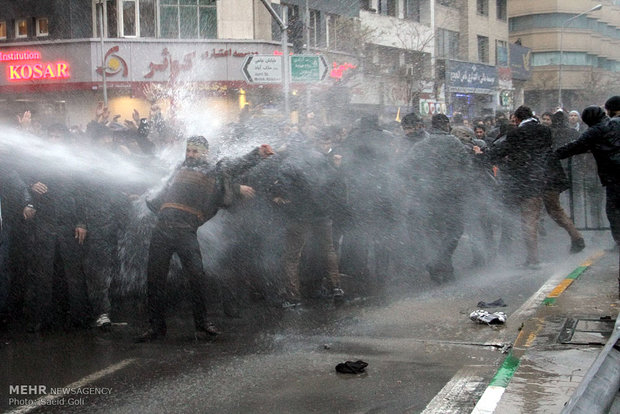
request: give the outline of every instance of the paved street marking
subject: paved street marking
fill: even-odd
[[[511,353],[507,357],[478,402],[470,414],[493,414],[505,390],[519,365],[520,361],[519,357]],[[542,304],[547,305],[554,303],[557,298],[562,293],[596,260],[603,256],[604,252],[597,252],[589,258],[560,282],[549,294],[543,301]],[[517,351],[526,336],[524,348],[531,346],[539,332],[542,328],[544,320],[540,318],[536,318],[536,324],[535,328],[530,330],[522,329],[515,341],[514,349]],[[541,288],[533,297],[537,297],[543,288]],[[547,282],[543,287],[548,286]],[[529,301],[520,308],[524,307]],[[523,354],[522,350],[519,354]]]
[[[62,388],[71,389],[75,389],[83,387],[106,376],[126,367],[134,362],[136,359],[127,359],[110,366],[102,370],[98,371],[83,378]],[[22,406],[8,412],[8,414],[21,414],[30,412],[43,406],[51,406],[50,402],[57,399],[65,396],[65,394],[49,394],[35,400],[30,404]]]
[[[426,407],[422,414],[457,414],[462,412],[465,407],[471,407],[471,396],[479,387],[483,386],[484,374],[488,371],[488,367],[478,365],[473,366],[466,366],[460,369],[433,399]]]

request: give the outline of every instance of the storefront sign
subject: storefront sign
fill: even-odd
[[[0,52],[0,62],[7,62],[7,80],[11,82],[35,80],[70,79],[70,65],[64,61],[46,62],[41,62],[42,56],[39,51],[34,51],[27,50],[21,51]]]
[[[449,92],[474,93],[489,94],[493,92],[497,85],[497,72],[494,66],[448,60],[446,63],[446,83]]]
[[[431,116],[439,113],[446,114],[447,108],[445,103],[431,100],[420,100],[419,111],[422,116]]]
[[[56,62],[54,63],[19,64],[14,64],[8,65],[8,80],[13,81],[48,79],[66,79],[70,78],[69,65],[63,62]]]
[[[0,52],[0,62],[14,61],[37,60],[41,60],[41,53],[37,51],[32,51],[26,50],[23,51]]]
[[[529,80],[531,77],[531,49],[514,44],[510,44],[510,67],[512,74],[513,79],[522,80]]]

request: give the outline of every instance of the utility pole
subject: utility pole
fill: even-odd
[[[104,106],[107,107],[108,105],[107,87],[106,70],[105,56],[104,45],[104,23],[103,25],[105,0],[97,0],[96,6],[97,6],[99,18],[99,28],[101,51],[101,68],[103,84],[103,94]]]
[[[284,108],[287,121],[290,121],[290,78],[289,74],[290,70],[289,65],[289,61],[287,23],[287,15],[288,7],[283,5],[282,8],[282,19],[267,0],[261,0],[261,1],[267,9],[273,18],[278,24],[281,30],[283,58],[283,80]]]

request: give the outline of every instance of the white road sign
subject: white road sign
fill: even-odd
[[[282,69],[282,56],[276,55],[248,55],[244,61],[242,67],[242,71],[249,83],[281,83],[283,78]]]

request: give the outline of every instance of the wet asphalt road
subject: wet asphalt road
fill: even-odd
[[[168,338],[150,344],[133,344],[133,338],[144,326],[128,317],[128,326],[116,326],[109,334],[92,331],[38,336],[12,331],[0,334],[0,410],[4,412],[93,413],[368,413],[422,412],[435,395],[453,378],[470,374],[477,378],[462,397],[461,412],[470,412],[505,356],[498,349],[501,344],[512,344],[528,308],[527,300],[550,278],[564,277],[596,248],[590,247],[579,255],[567,256],[563,246],[546,248],[547,263],[541,270],[530,271],[512,265],[518,258],[499,261],[484,270],[467,270],[460,264],[459,278],[453,283],[437,286],[423,279],[392,287],[392,300],[354,301],[338,309],[315,302],[294,310],[273,310],[259,303],[246,308],[241,319],[216,319],[226,332],[214,341],[194,341],[189,314],[170,319]],[[505,326],[493,327],[473,323],[467,317],[479,300],[492,301],[500,297],[507,303],[508,322]],[[366,373],[359,375],[336,374],[334,368],[339,362],[359,359],[369,363]],[[44,393],[17,393],[16,385],[45,386]],[[80,394],[56,395],[59,387],[68,387]],[[35,400],[35,405],[23,406],[29,400]]]

